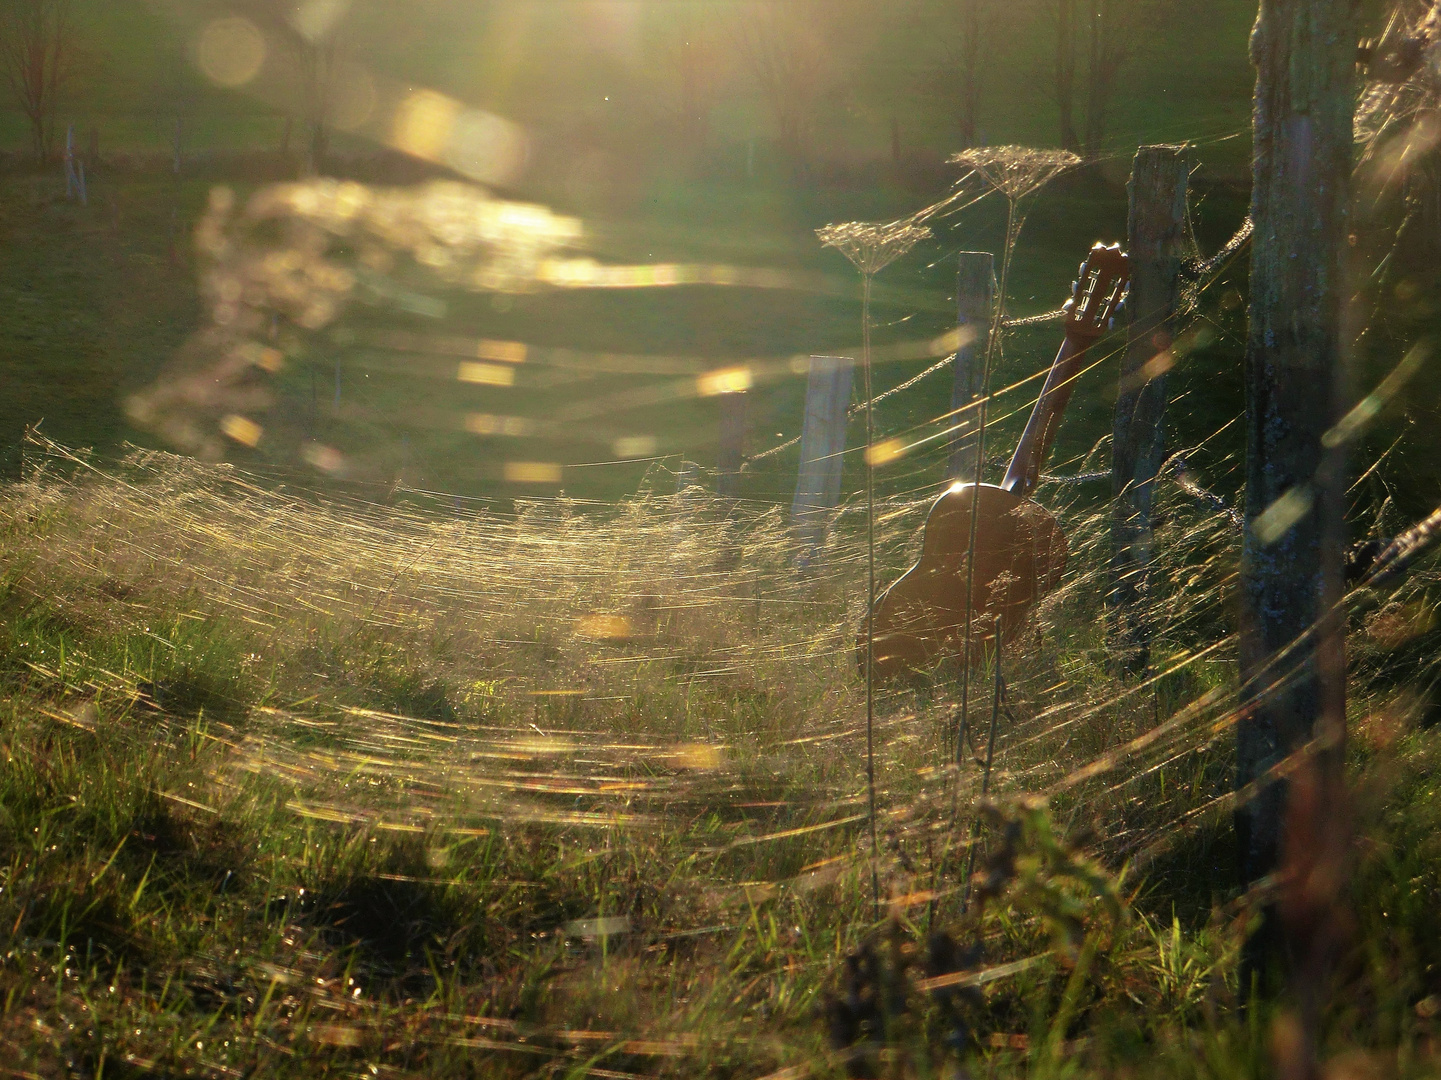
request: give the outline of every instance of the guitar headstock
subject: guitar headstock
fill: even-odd
[[[1073,286],[1073,297],[1065,304],[1067,334],[1093,339],[1104,335],[1127,292],[1129,281],[1129,257],[1118,244],[1107,246],[1097,243],[1081,266]]]

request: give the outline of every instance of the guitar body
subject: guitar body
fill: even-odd
[[[920,560],[878,598],[874,619],[874,674],[877,681],[887,681],[910,671],[925,670],[944,657],[958,657],[963,648],[967,603],[967,558],[973,501],[977,518],[972,592],[972,663],[979,661],[994,640],[997,617],[1006,640],[1017,633],[1036,600],[1056,585],[1064,570],[1069,549],[1055,517],[1038,503],[993,485],[956,484],[940,496],[929,511]],[[863,625],[857,646],[859,666],[864,670],[866,643]]]
[[[1129,284],[1129,260],[1120,247],[1096,244],[1081,267],[1066,309],[1066,334],[1000,486],[956,484],[945,490],[929,511],[921,560],[877,599],[873,609],[873,677],[882,683],[910,671],[923,671],[945,656],[959,659],[965,648],[967,611],[971,622],[969,665],[981,661],[994,643],[998,624],[1004,641],[1014,639],[1034,603],[1057,584],[1066,565],[1067,543],[1053,515],[1028,497],[1040,481],[1041,469],[1090,348],[1108,329]],[[866,626],[861,625],[857,660],[863,675],[866,667]],[[974,533],[976,550],[968,561],[968,550]]]

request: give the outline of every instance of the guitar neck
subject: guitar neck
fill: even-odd
[[[1047,457],[1092,340],[1079,334],[1068,333],[1049,372],[1040,396],[1034,408],[1000,487],[1024,498],[1029,496],[1038,483],[1041,468]]]

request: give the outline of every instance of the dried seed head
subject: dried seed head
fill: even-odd
[[[1081,157],[1068,151],[1047,150],[1018,146],[972,148],[954,155],[949,159],[952,163],[965,165],[979,175],[993,188],[1012,200],[1018,200],[1040,189],[1057,176],[1081,163]]]
[[[854,222],[829,225],[816,231],[823,245],[838,249],[864,274],[874,274],[905,254],[921,240],[932,236],[929,228],[914,224],[912,218],[885,223]]]

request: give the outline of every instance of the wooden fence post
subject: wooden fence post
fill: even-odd
[[[1276,874],[1288,856],[1297,860],[1279,875],[1281,898],[1266,905],[1264,923],[1243,952],[1242,987],[1271,966],[1289,965],[1302,1022],[1301,1059],[1284,1066],[1290,1076],[1319,1077],[1316,1040],[1329,972],[1338,948],[1336,906],[1345,902],[1351,845],[1344,816],[1345,676],[1342,542],[1345,534],[1344,442],[1326,438],[1344,409],[1344,360],[1355,331],[1347,332],[1344,313],[1357,283],[1347,280],[1356,96],[1355,49],[1358,9],[1350,0],[1262,0],[1250,47],[1257,74],[1254,113],[1251,270],[1245,375],[1247,440],[1245,528],[1240,578],[1239,651],[1241,691],[1237,709],[1236,789],[1260,788],[1236,807],[1237,848],[1244,888]],[[1298,767],[1277,775],[1294,754]],[[1295,915],[1283,934],[1281,912]]]
[[[720,422],[720,444],[717,467],[717,493],[726,497],[736,497],[739,493],[740,472],[743,463],[747,416],[747,395],[744,391],[719,394]]]
[[[1137,151],[1130,183],[1129,248],[1131,271],[1127,337],[1114,416],[1112,452],[1112,549],[1108,596],[1111,618],[1111,645],[1119,668],[1135,675],[1149,666],[1149,576],[1153,542],[1152,512],[1155,484],[1164,453],[1165,372],[1170,365],[1186,219],[1190,159],[1183,146],[1147,146]]]
[[[848,415],[855,360],[841,357],[811,356],[801,444],[801,459],[797,487],[792,506],[792,519],[807,550],[814,548],[822,538],[826,513],[839,502]]]
[[[969,408],[981,395],[984,379],[984,359],[994,311],[995,291],[994,255],[983,252],[960,252],[957,289],[958,330],[972,338],[959,346],[955,360],[947,477],[951,480],[969,480],[975,476],[977,409]]]
[[[74,132],[73,125],[67,128],[66,139],[62,159],[66,183],[66,196],[67,200],[75,199],[78,188],[78,181],[75,168],[74,145]]]

